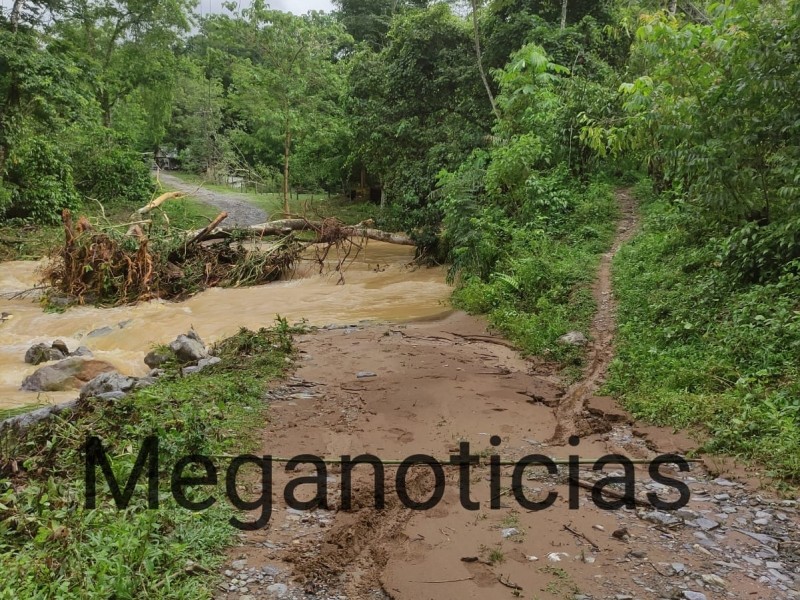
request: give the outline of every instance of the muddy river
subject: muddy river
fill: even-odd
[[[305,319],[310,325],[347,324],[365,320],[400,322],[435,318],[451,312],[448,300],[450,292],[442,268],[416,268],[409,265],[414,248],[370,241],[366,249],[346,270],[344,284],[339,284],[339,273],[320,274],[310,263],[304,263],[292,279],[255,287],[235,289],[210,289],[182,302],[154,301],[114,308],[76,307],[62,314],[45,313],[35,299],[8,299],[14,293],[36,285],[38,262],[22,261],[0,263],[0,312],[10,313],[13,317],[0,323],[0,409],[37,403],[52,403],[74,398],[75,392],[41,393],[20,391],[22,379],[37,368],[24,362],[25,351],[34,343],[63,339],[71,350],[80,345],[87,346],[97,358],[108,361],[126,375],[144,375],[148,369],[141,359],[153,345],[170,341],[193,326],[207,344],[234,333],[240,326],[255,328],[272,324],[277,313],[293,322]]]

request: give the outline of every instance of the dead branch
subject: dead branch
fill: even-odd
[[[158,207],[166,201],[172,199],[181,198],[186,196],[186,193],[178,191],[173,192],[169,192],[162,194],[150,202],[145,206],[137,210],[137,214],[143,215]]]
[[[212,231],[219,226],[220,223],[228,216],[227,212],[223,211],[218,215],[205,227],[197,232],[187,243],[188,244],[196,243],[201,241]]]

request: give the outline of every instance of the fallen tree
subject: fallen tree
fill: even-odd
[[[348,263],[355,259],[367,239],[413,247],[414,241],[404,233],[392,233],[373,228],[371,220],[350,226],[334,218],[316,220],[290,218],[244,227],[220,227],[228,213],[222,212],[203,228],[190,232],[170,230],[168,225],[157,225],[150,221],[135,221],[124,234],[118,228],[93,226],[84,216],[74,223],[69,210],[62,213],[65,242],[43,270],[44,280],[56,295],[75,303],[120,304],[155,298],[178,299],[209,287],[234,287],[263,284],[286,276],[300,258],[318,261],[321,272],[328,268],[339,273],[339,283],[343,282],[343,273]],[[164,194],[142,209],[153,210],[158,200],[165,201],[170,194]],[[263,242],[267,237],[270,243],[243,244],[244,239]],[[295,236],[299,232],[312,235]],[[311,257],[305,250],[313,250]]]
[[[228,237],[245,235],[254,237],[275,236],[287,235],[293,232],[311,231],[317,235],[319,242],[325,242],[330,239],[343,237],[358,238],[364,238],[377,241],[395,244],[412,246],[417,245],[407,234],[388,232],[370,227],[371,222],[365,222],[354,225],[346,225],[333,218],[314,221],[302,218],[289,218],[243,227],[218,227],[204,235],[204,239],[223,239]],[[192,238],[203,230],[191,232],[186,236]]]

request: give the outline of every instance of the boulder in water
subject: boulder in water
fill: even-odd
[[[68,355],[59,349],[45,343],[37,343],[32,346],[26,351],[24,359],[27,364],[37,365],[44,362],[64,359]]]
[[[180,335],[168,346],[172,351],[180,363],[184,364],[189,363],[194,363],[209,356],[202,341],[193,329],[187,335]]]
[[[86,359],[79,357],[69,357],[56,363],[39,368],[35,372],[24,379],[22,383],[22,389],[30,391],[65,391],[75,389],[79,389],[85,384],[101,374],[115,370],[113,366],[107,362],[94,359]]]

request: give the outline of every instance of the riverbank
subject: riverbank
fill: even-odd
[[[147,495],[144,477],[132,491],[135,499],[126,510],[114,505],[105,478],[99,474],[97,510],[87,508],[83,449],[88,435],[98,436],[121,483],[134,467],[138,448],[146,436],[158,435],[158,456],[168,462],[191,452],[210,455],[253,449],[253,440],[268,414],[263,397],[266,385],[285,371],[292,355],[291,332],[284,322],[269,330],[243,331],[219,343],[214,352],[222,361],[195,374],[183,377],[170,367],[153,385],[118,400],[89,399],[79,402],[77,409],[37,424],[17,438],[10,432],[3,433],[0,469],[0,598],[106,598],[113,597],[187,598],[209,598],[208,574],[220,561],[220,552],[230,541],[235,531],[226,523],[234,508],[221,502],[203,512],[189,512],[164,495],[157,511],[138,501],[139,494]]]

